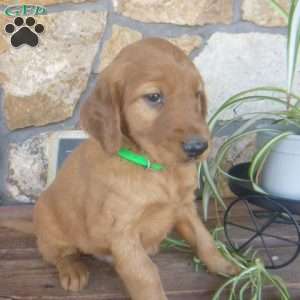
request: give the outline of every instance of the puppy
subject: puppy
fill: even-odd
[[[133,300],[167,300],[162,286],[157,268],[152,262],[148,255],[156,253],[161,242],[174,227],[183,239],[188,241],[210,272],[233,275],[239,270],[219,254],[209,233],[199,218],[194,202],[194,193],[197,183],[196,163],[207,157],[210,141],[206,120],[207,106],[203,82],[195,66],[181,50],[165,40],[153,38],[134,43],[122,50],[117,57],[102,73],[94,91],[81,110],[81,125],[90,137],[77,148],[64,163],[55,180],[40,197],[35,206],[32,225],[27,224],[27,231],[33,231],[36,236],[39,250],[46,261],[56,266],[62,287],[67,290],[78,291],[87,285],[89,276],[88,269],[79,257],[81,253],[97,256],[112,256],[115,268],[125,284]],[[118,152],[122,147],[147,158],[147,166],[140,166],[119,156]],[[10,227],[19,228],[17,223],[11,222]],[[158,164],[159,168],[152,167]]]

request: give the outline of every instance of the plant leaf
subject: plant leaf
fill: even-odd
[[[288,93],[289,95],[292,91],[296,67],[298,55],[300,35],[300,4],[298,0],[293,0],[291,4],[288,26],[288,30],[287,53],[287,71],[288,75],[287,82],[287,87]]]
[[[269,4],[273,7],[276,12],[277,12],[288,22],[289,13],[288,15],[288,13],[277,1],[273,0],[268,0]]]

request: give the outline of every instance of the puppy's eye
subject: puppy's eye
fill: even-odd
[[[149,103],[154,104],[159,104],[163,102],[163,96],[159,93],[152,93],[154,94],[150,94],[144,95],[144,97]]]

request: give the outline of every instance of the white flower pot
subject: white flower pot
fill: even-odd
[[[292,134],[274,146],[265,163],[260,178],[260,184],[265,191],[272,195],[288,199],[300,201],[300,134]],[[266,142],[275,137],[279,133],[269,132],[261,132],[257,134],[257,149],[261,148]]]

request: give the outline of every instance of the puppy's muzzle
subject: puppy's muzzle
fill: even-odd
[[[190,138],[182,144],[183,149],[186,154],[189,158],[196,158],[205,152],[208,148],[208,141],[198,138]]]

